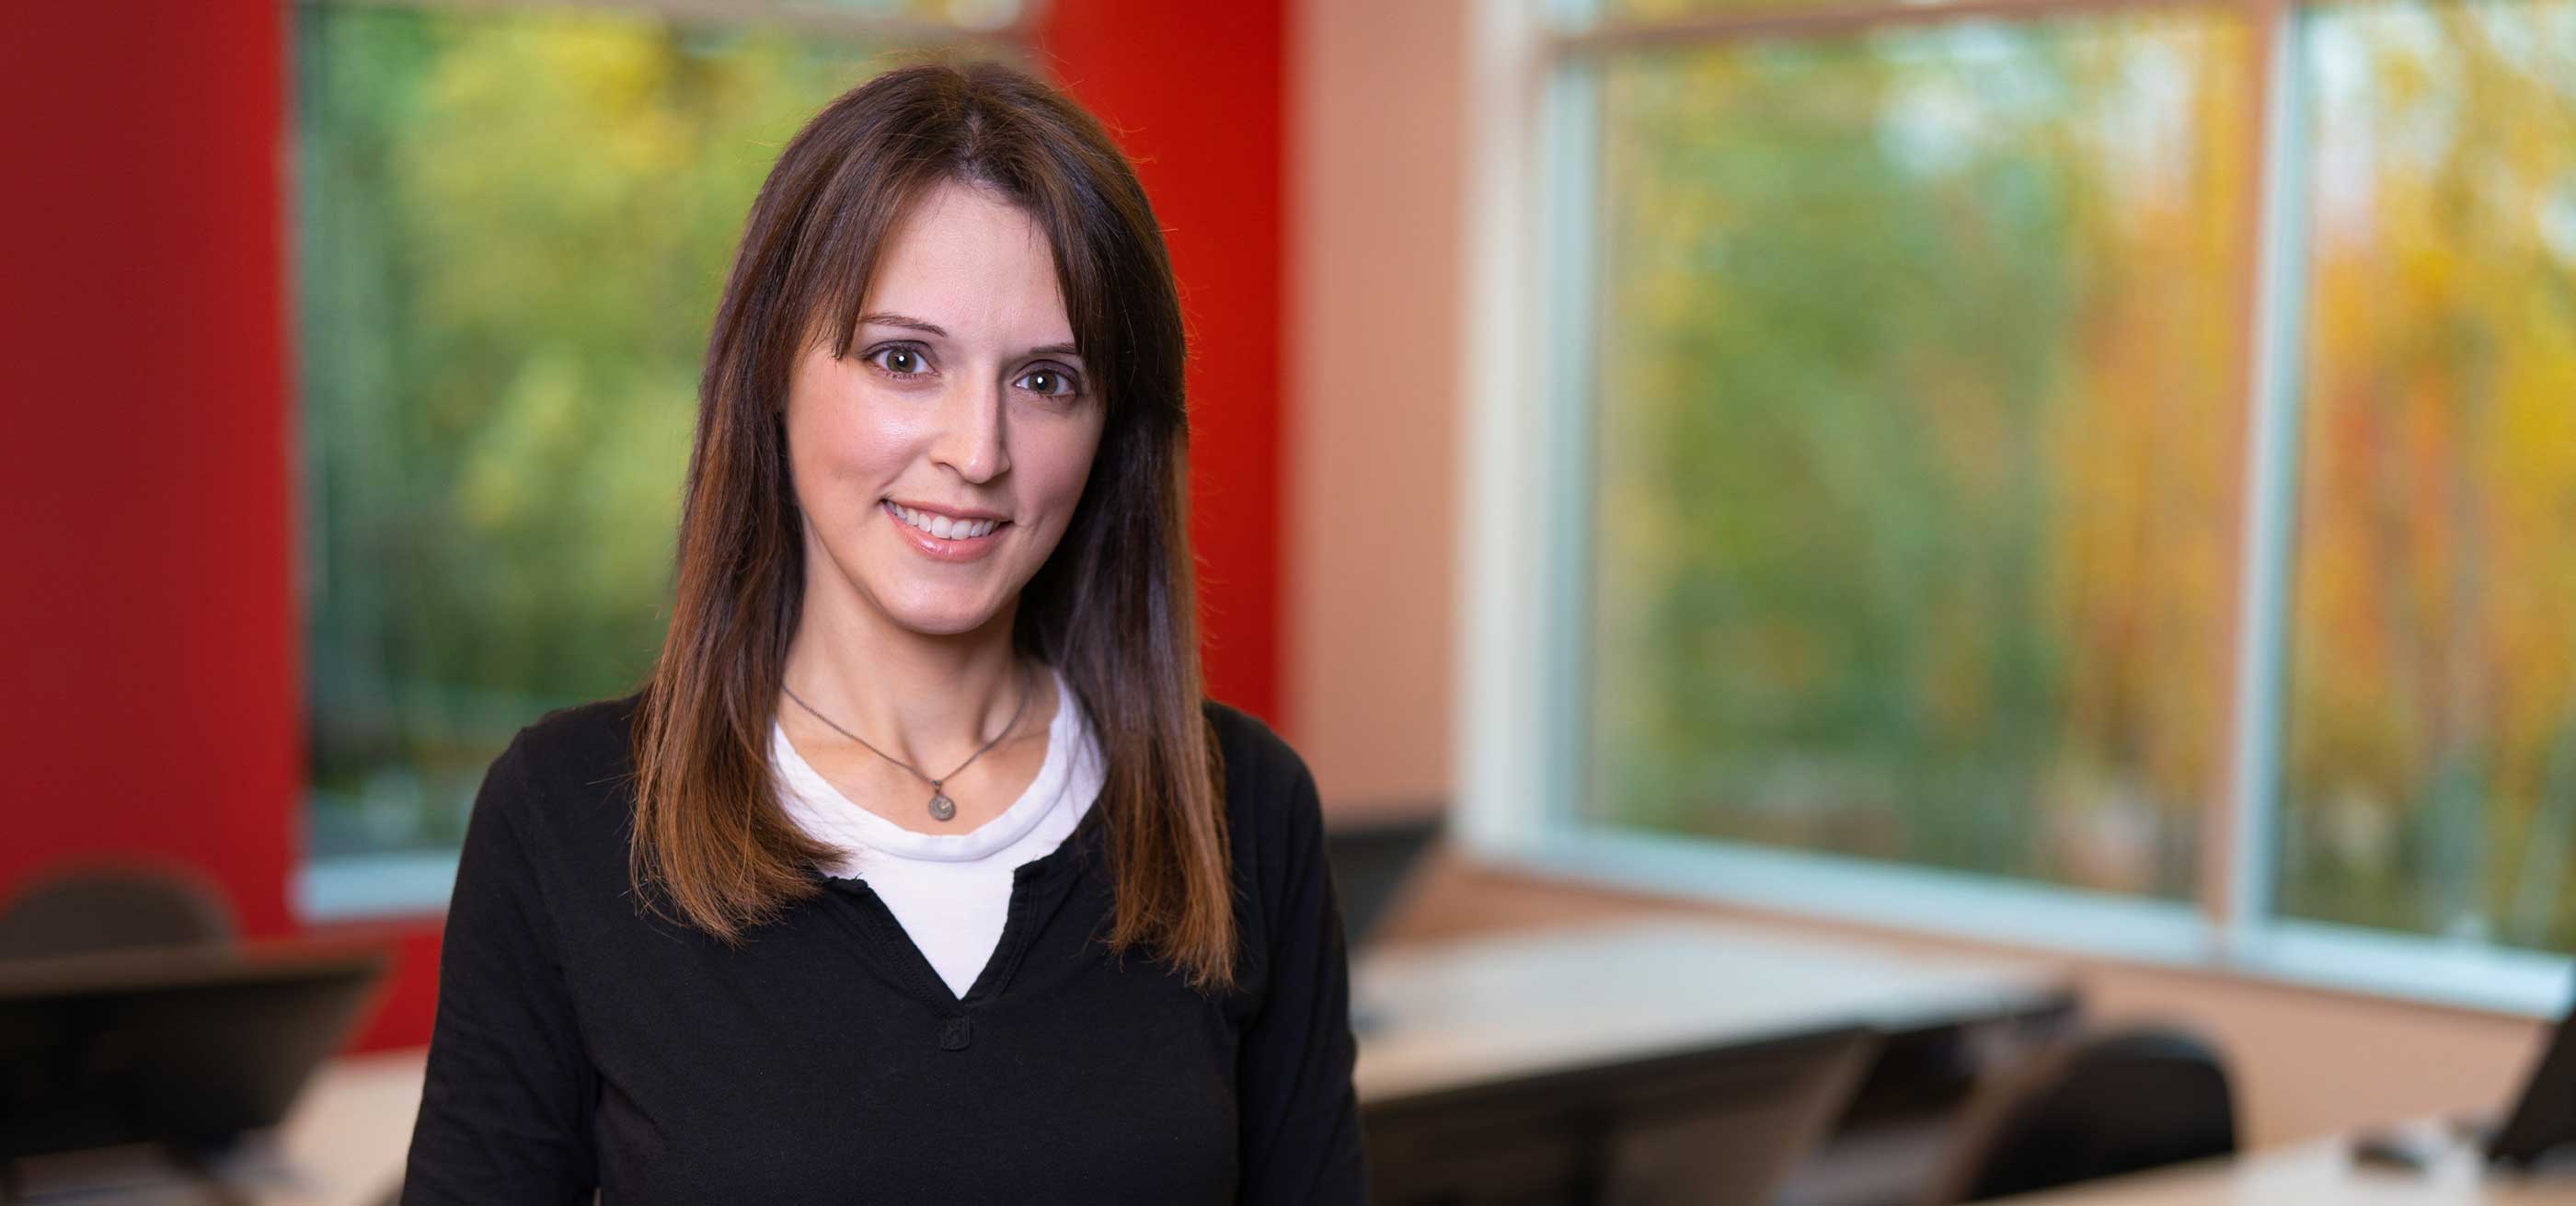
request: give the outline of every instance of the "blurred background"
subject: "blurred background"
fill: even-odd
[[[1192,325],[1193,501],[1212,692],[1279,727],[1313,767],[1336,829],[1396,840],[1362,947],[1370,958],[1647,920],[1749,927],[1828,950],[2035,970],[2096,1021],[2156,1018],[2223,1051],[2244,1148],[2270,1148],[2396,1118],[2505,1103],[2567,996],[2576,931],[2576,0],[1963,0],[1931,4],[1782,0],[812,0],[213,0],[12,6],[0,19],[6,339],[0,749],[12,767],[0,899],[83,866],[155,867],[203,884],[247,937],[322,936],[391,944],[396,959],[346,1049],[400,1053],[427,1041],[440,917],[468,804],[490,758],[543,711],[631,689],[667,623],[670,549],[707,325],[749,201],[781,145],[828,98],[920,53],[1007,58],[1058,82],[1107,121],[1136,160],[1169,237]]]

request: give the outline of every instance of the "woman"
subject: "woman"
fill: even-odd
[[[1184,506],[1184,333],[1160,232],[1132,170],[1095,121],[1045,86],[998,65],[900,69],[835,100],[789,143],[758,195],[714,323],[681,524],[674,615],[658,664],[638,694],[552,713],[522,732],[490,769],[469,825],[446,931],[440,1001],[403,1200],[419,1203],[620,1202],[1351,1202],[1364,1198],[1344,953],[1313,783],[1296,755],[1258,721],[1202,699]]]

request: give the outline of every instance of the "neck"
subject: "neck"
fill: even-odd
[[[950,635],[923,634],[902,629],[879,611],[847,595],[809,586],[798,626],[789,648],[784,669],[785,686],[832,723],[929,775],[940,775],[1000,734],[1044,680],[1023,671],[1012,647],[1014,608],[1007,608],[978,630]]]

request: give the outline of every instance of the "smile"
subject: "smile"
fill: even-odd
[[[1002,521],[990,519],[957,519],[927,511],[909,508],[888,500],[887,507],[904,523],[944,540],[964,540],[988,535],[1000,525]]]
[[[980,557],[997,543],[997,533],[1010,521],[987,517],[953,516],[900,504],[888,499],[880,505],[896,523],[898,529],[918,551],[942,561],[970,561]]]

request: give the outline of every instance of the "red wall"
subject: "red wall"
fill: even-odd
[[[0,895],[66,860],[142,860],[195,869],[222,888],[249,934],[293,931],[286,884],[299,855],[303,752],[287,254],[285,36],[278,0],[162,0],[158,3],[9,5],[0,23],[0,225],[11,245],[0,286],[7,437],[1,440],[0,645],[0,765],[8,766]],[[1264,716],[1279,715],[1281,190],[1285,34],[1279,0],[1199,6],[1129,0],[1054,0],[1041,42],[1055,70],[1128,141],[1167,228],[1194,330],[1194,502],[1212,692]],[[363,1046],[424,1042],[435,996],[436,919],[382,926],[401,943],[401,968]]]
[[[1151,0],[1054,0],[1040,42],[1053,73],[1119,136],[1137,167],[1165,230],[1192,335],[1191,363],[1193,536],[1200,560],[1207,671],[1212,694],[1280,724],[1280,672],[1282,383],[1285,6],[1277,0],[1204,4]]]
[[[17,4],[0,21],[0,223],[11,249],[0,282],[0,367],[8,418],[0,468],[9,503],[0,513],[0,681],[9,693],[0,764],[9,766],[7,840],[0,840],[0,885],[61,857],[111,855],[190,862],[222,883],[248,929],[269,933],[288,925],[285,882],[294,855],[288,815],[301,774],[298,642],[292,595],[288,365],[278,150],[283,100],[279,11],[273,4],[172,4],[144,21],[123,5]]]

